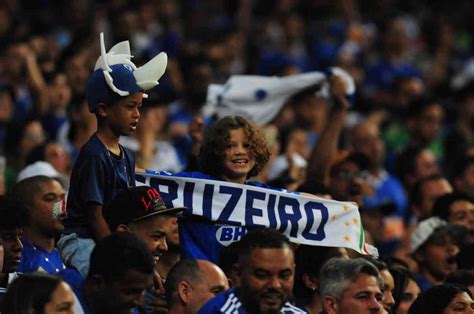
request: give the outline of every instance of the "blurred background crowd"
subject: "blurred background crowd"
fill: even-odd
[[[96,129],[96,119],[88,110],[85,98],[86,83],[99,55],[98,32],[105,31],[108,46],[123,40],[130,40],[134,63],[138,65],[165,50],[170,60],[165,75],[144,103],[137,132],[121,143],[135,152],[138,168],[178,172],[188,167],[190,146],[189,125],[205,106],[208,84],[224,84],[231,75],[244,74],[283,76],[326,69],[335,65],[350,73],[356,84],[356,94],[340,128],[333,139],[339,150],[330,156],[322,172],[310,172],[314,165],[312,154],[320,138],[333,127],[333,108],[330,102],[317,96],[311,91],[300,93],[291,99],[273,122],[263,127],[273,154],[268,167],[258,179],[268,184],[359,203],[368,241],[376,245],[382,256],[400,258],[408,262],[412,270],[418,269],[411,255],[423,242],[414,244],[411,235],[418,222],[435,215],[462,229],[456,235],[461,244],[441,243],[447,247],[442,278],[456,268],[454,258],[462,248],[474,244],[474,60],[473,16],[472,2],[468,0],[447,1],[435,0],[426,1],[286,0],[198,0],[179,1],[161,0],[56,1],[52,0],[28,1],[3,0],[0,4],[0,165],[1,194],[7,193],[20,177],[36,171],[47,171],[63,179],[66,187],[72,166],[80,148]],[[212,117],[203,116],[204,125],[211,123]]]

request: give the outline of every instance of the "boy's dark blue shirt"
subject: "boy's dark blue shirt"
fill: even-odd
[[[71,183],[68,196],[67,205],[67,217],[63,222],[65,226],[64,234],[76,233],[82,237],[91,237],[92,235],[87,222],[86,211],[86,207],[91,204],[101,205],[105,207],[110,203],[117,194],[129,187],[135,186],[135,164],[132,152],[120,145],[122,153],[120,157],[112,154],[100,140],[95,133],[83,146],[75,162],[71,176]]]

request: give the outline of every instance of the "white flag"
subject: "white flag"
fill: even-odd
[[[226,84],[222,85],[211,84],[208,88],[207,103],[203,110],[203,115],[208,116],[215,114],[220,118],[229,115],[240,115],[260,125],[266,124],[272,121],[282,108],[285,103],[294,95],[311,86],[321,84],[322,87],[319,95],[326,98],[329,97],[329,90],[328,75],[323,72],[311,72],[307,73],[283,77],[271,77],[251,75],[236,75],[231,77]],[[353,95],[355,91],[355,85],[351,76],[346,72],[339,68],[331,68],[331,73],[342,77],[346,84],[347,89],[345,93],[349,96]]]

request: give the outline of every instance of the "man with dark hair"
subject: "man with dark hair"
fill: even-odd
[[[210,299],[216,296],[220,293],[229,289],[228,281],[224,273],[217,265],[205,260],[198,260],[184,259],[175,264],[170,271],[165,284],[166,297],[170,313],[188,313],[190,314],[195,313]]]
[[[265,228],[250,231],[243,237],[239,246],[239,267],[240,287],[219,295],[211,300],[202,307],[199,313],[295,313],[305,313],[305,311],[294,306],[288,302],[293,287],[295,263],[293,250],[287,237],[275,230]]]
[[[433,209],[433,215],[438,217],[446,221],[451,225],[460,225],[465,227],[469,231],[465,240],[469,243],[474,243],[474,204],[471,198],[467,194],[454,192],[454,193],[445,194],[436,200]]]
[[[436,217],[432,217],[419,223],[415,230],[411,236],[411,253],[418,265],[418,272],[415,276],[417,282],[424,292],[431,286],[441,284],[449,273],[457,269],[456,256],[459,252],[459,246],[457,242],[455,226],[450,226],[444,221]]]
[[[148,186],[141,186],[139,187],[133,187],[119,193],[115,199],[104,209],[103,216],[109,228],[112,232],[127,232],[132,233],[145,243],[147,247],[152,253],[156,262],[168,249],[166,237],[172,235],[176,224],[176,214],[185,208],[167,208],[157,190]],[[163,287],[161,283],[163,275],[155,272],[155,290],[151,289],[147,290],[145,305],[146,309],[151,309],[152,311],[165,310],[166,306],[164,295]]]
[[[49,273],[56,274],[66,268],[58,252],[55,247],[55,239],[60,236],[64,228],[61,221],[64,216],[64,205],[65,191],[59,182],[52,178],[45,176],[35,176],[23,180],[19,182],[14,186],[12,194],[15,199],[24,207],[24,225],[23,251],[20,265],[18,270],[22,272],[44,271]]]
[[[461,192],[465,193],[472,198],[474,198],[474,157],[466,157],[461,160],[456,164],[453,176],[453,179],[455,190]]]
[[[145,290],[153,285],[154,260],[152,254],[147,248],[145,244],[130,233],[124,232],[119,233],[114,233],[104,239],[96,245],[91,255],[90,264],[90,269],[84,285],[84,294],[83,307],[86,313],[112,313],[116,314],[127,313],[136,313],[136,308],[143,305]]]
[[[350,314],[355,313],[359,314],[364,313],[382,313],[382,304],[383,296],[381,288],[383,282],[377,269],[373,264],[366,260],[361,258],[350,259],[338,258],[332,258],[321,268],[320,287],[321,297],[325,313],[330,314]]]
[[[410,192],[410,200],[413,212],[418,221],[428,218],[431,216],[434,203],[438,197],[452,192],[452,188],[447,179],[442,176],[438,174],[436,174],[421,179],[417,181]]]
[[[22,225],[20,217],[21,213],[21,207],[11,199],[8,199],[1,195],[0,202],[0,234],[2,239],[4,252],[3,267],[0,276],[0,287],[7,288],[8,284],[14,280],[18,276],[16,272],[20,263],[23,246],[21,240],[23,233]]]

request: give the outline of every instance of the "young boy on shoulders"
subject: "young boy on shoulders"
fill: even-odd
[[[101,33],[101,55],[97,61],[87,87],[87,99],[90,112],[94,113],[97,119],[97,132],[84,144],[74,165],[71,177],[71,183],[67,203],[67,217],[64,221],[65,229],[63,235],[58,243],[58,247],[65,263],[77,268],[84,277],[87,273],[90,255],[96,240],[100,240],[111,233],[101,211],[122,191],[135,186],[135,163],[131,152],[118,143],[120,136],[128,135],[135,131],[139,120],[142,101],[147,95],[143,92],[159,84],[158,80],[165,71],[167,60],[166,54],[161,53],[138,69],[131,61],[131,55],[128,41],[118,43],[106,53],[103,35]]]

